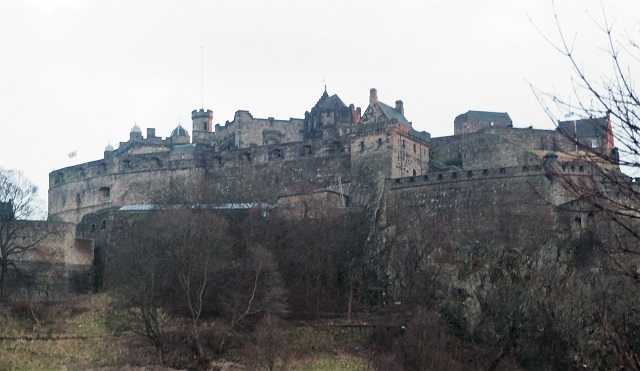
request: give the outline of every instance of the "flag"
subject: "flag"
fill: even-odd
[[[574,112],[570,112],[566,114],[565,113],[565,118],[569,118],[574,115]]]
[[[73,152],[68,153],[68,157],[71,158],[76,157],[77,153],[77,151],[73,151]]]

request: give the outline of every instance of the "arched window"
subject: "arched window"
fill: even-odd
[[[95,224],[92,224],[90,228],[90,232],[93,233],[95,232],[96,226]]]
[[[107,229],[106,228],[106,220],[102,220],[101,225],[101,230]]]

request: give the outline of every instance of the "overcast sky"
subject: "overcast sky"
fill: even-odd
[[[255,117],[300,118],[318,101],[326,83],[329,94],[338,94],[345,103],[367,108],[369,88],[376,87],[381,101],[393,106],[396,99],[404,100],[405,115],[417,130],[429,131],[433,136],[452,135],[454,117],[469,110],[508,112],[516,126],[554,127],[532,92],[529,84],[567,96],[571,93],[571,73],[567,61],[547,43],[536,27],[554,41],[558,41],[551,0],[490,0],[370,1],[329,0],[312,2],[289,0],[253,1],[166,1],[0,0],[0,167],[22,169],[40,188],[45,201],[50,170],[100,159],[109,141],[115,147],[127,139],[135,122],[143,129],[154,127],[158,136],[166,137],[179,122],[191,132],[190,112],[203,106],[214,111],[214,123],[226,123],[238,109],[249,110]],[[596,23],[603,18],[600,0],[555,0],[556,12],[567,35],[576,37],[577,58],[595,74],[608,71],[605,40]],[[603,0],[608,18],[615,22],[615,31],[638,35],[640,4],[637,0]],[[77,150],[76,158],[67,156]]]

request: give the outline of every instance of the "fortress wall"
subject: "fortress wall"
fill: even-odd
[[[531,246],[539,246],[556,237],[557,216],[554,205],[567,201],[569,196],[560,185],[547,178],[542,170],[519,167],[470,171],[447,172],[425,175],[421,177],[386,180],[385,212],[387,225],[394,225],[399,233],[407,228],[419,228],[421,234],[430,246],[442,247],[451,252],[469,245],[489,246],[510,249],[525,250]]]
[[[325,144],[319,140],[217,152],[195,148],[193,153],[180,154],[158,153],[128,156],[116,156],[103,160],[54,171],[50,175],[49,202],[49,217],[71,222],[79,222],[83,215],[103,209],[118,207],[129,204],[143,204],[173,202],[221,202],[263,201],[276,203],[278,195],[329,186],[335,183],[340,175],[343,181],[348,181],[350,169],[349,145],[343,140]]]
[[[303,136],[304,119],[276,120],[272,118],[264,119],[256,119],[247,111],[237,111],[232,122],[227,123],[225,126],[216,126],[216,139],[219,144],[231,136],[235,136],[235,145],[239,148],[244,148],[274,143],[266,139],[272,138],[276,138],[278,143],[288,143],[301,141]]]
[[[394,137],[390,132],[384,129],[363,132],[353,135],[350,143],[351,147],[351,179],[357,186],[350,195],[355,204],[364,205],[374,205],[377,201],[382,192],[384,185],[384,179],[391,177],[392,163],[392,159],[394,148]]]
[[[202,179],[203,169],[191,167],[182,169],[166,168],[142,168],[116,173],[94,176],[49,187],[49,217],[75,223],[79,222],[83,215],[106,208],[117,207],[128,204],[147,204],[164,196],[162,190],[169,187],[171,181],[178,179],[187,179],[194,181]]]
[[[542,150],[551,151],[572,151],[572,145],[562,134],[554,130],[538,130],[527,128],[489,127],[474,133],[435,138],[431,138],[431,158],[444,165],[457,166],[466,169],[476,169],[496,167],[504,167],[535,164],[541,159],[533,158],[529,152]]]
[[[248,148],[235,151],[211,152],[203,153],[200,161],[207,163],[205,181],[215,198],[227,202],[239,202],[256,201],[276,204],[278,195],[295,194],[336,185],[340,176],[342,182],[348,182],[350,178],[351,163],[348,143],[338,141],[324,144],[320,141],[307,141],[303,142]]]
[[[37,243],[37,249],[27,251],[24,255],[16,256],[16,264],[23,274],[18,274],[13,270],[8,271],[7,280],[10,289],[9,294],[12,300],[58,300],[66,298],[73,294],[81,292],[86,292],[91,288],[93,259],[93,241],[76,238],[76,225],[72,223],[65,223],[38,221],[18,221],[17,242],[26,246]]]
[[[401,133],[397,133],[393,139],[393,147],[392,167],[391,178],[397,178],[416,175],[421,175],[428,171],[429,157],[429,148],[423,143]]]

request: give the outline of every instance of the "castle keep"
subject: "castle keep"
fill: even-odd
[[[388,105],[379,100],[377,89],[371,89],[367,108],[348,106],[336,95],[329,95],[326,89],[315,105],[300,118],[281,120],[273,118],[254,118],[249,111],[237,111],[231,122],[213,125],[213,111],[201,109],[193,111],[191,133],[179,124],[166,139],[156,135],[155,129],[147,128],[145,136],[137,125],[131,129],[129,140],[114,148],[110,145],[105,149],[103,159],[50,172],[49,201],[49,220],[77,224],[76,237],[94,241],[96,251],[108,247],[110,224],[121,213],[133,210],[148,210],[158,204],[186,205],[205,204],[221,208],[248,208],[261,205],[271,208],[306,208],[308,203],[299,201],[302,196],[313,200],[324,208],[364,208],[375,213],[376,229],[394,231],[400,224],[421,230],[430,241],[455,250],[470,245],[490,244],[522,249],[587,228],[587,216],[576,212],[568,216],[562,207],[576,198],[548,175],[550,170],[577,177],[590,175],[592,162],[581,160],[584,147],[576,145],[576,141],[594,150],[610,153],[614,150],[610,124],[607,119],[560,122],[558,131],[515,127],[507,113],[469,111],[454,118],[454,136],[431,138],[430,133],[417,131],[405,116],[402,100]],[[304,211],[293,210],[294,215],[304,215]]]

